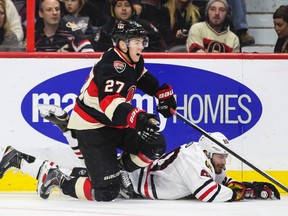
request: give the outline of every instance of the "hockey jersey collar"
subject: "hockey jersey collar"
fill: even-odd
[[[120,50],[116,47],[114,47],[114,50],[120,58],[122,58],[129,66],[134,67],[135,67],[136,64],[131,62],[128,58],[126,58]]]
[[[227,33],[228,32],[228,28],[220,30],[222,31],[220,32],[215,31],[207,21],[205,21],[206,24],[208,28],[212,31],[217,35],[222,35]]]

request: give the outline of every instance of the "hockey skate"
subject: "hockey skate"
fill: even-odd
[[[12,168],[20,169],[21,163],[21,161],[24,157],[28,162],[28,159],[29,155],[27,155],[18,151],[11,146],[8,146],[5,150],[2,158],[0,164],[0,179],[2,178],[5,173],[6,172]]]
[[[54,169],[58,167],[52,162],[45,160],[39,170],[39,172],[37,176],[37,179],[38,181],[36,190],[39,195],[40,195],[40,190],[43,184],[43,183],[46,179],[49,171],[54,168]]]
[[[55,105],[45,104],[38,104],[38,108],[40,112],[40,115],[45,119],[51,122],[59,128],[62,132],[66,132],[68,130],[67,128],[69,117],[68,113],[64,111],[61,107]]]
[[[38,193],[41,198],[45,199],[49,198],[50,194],[52,193],[54,189],[61,189],[61,186],[63,182],[65,179],[69,181],[70,177],[61,172],[58,167],[55,168],[53,168],[49,169],[48,173],[45,179],[41,185],[39,190]]]
[[[126,199],[139,199],[143,197],[135,192],[131,181],[130,180],[128,172],[124,170],[122,170],[120,171],[121,177],[121,183],[119,195]]]

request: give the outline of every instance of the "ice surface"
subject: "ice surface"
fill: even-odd
[[[84,216],[88,215],[99,216],[169,216],[244,216],[268,216],[272,215],[279,216],[288,216],[288,196],[282,196],[280,200],[244,200],[239,202],[223,203],[206,203],[195,200],[133,200],[117,199],[111,202],[95,202],[78,200],[68,197],[56,192],[52,193],[50,198],[47,201],[40,198],[34,193],[30,192],[12,193],[8,193],[0,192],[0,215],[19,216],[43,216],[47,215],[60,216]]]

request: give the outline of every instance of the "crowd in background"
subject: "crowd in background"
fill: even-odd
[[[149,39],[149,45],[145,50],[149,52],[241,52],[241,47],[255,44],[255,38],[249,34],[246,16],[246,5],[245,0],[125,0],[35,0],[35,50],[47,52],[102,52],[113,46],[111,39],[111,32],[115,23],[120,20],[134,20],[141,24],[147,32]],[[0,51],[25,51],[26,37],[26,0],[0,0]],[[275,11],[273,18],[275,31],[279,37],[274,52],[287,52],[288,30],[287,6],[283,5]],[[219,30],[216,18],[220,20],[224,17]],[[217,41],[216,45],[211,46],[211,40]]]

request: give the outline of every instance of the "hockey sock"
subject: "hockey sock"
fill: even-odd
[[[61,186],[62,190],[63,193],[72,197],[84,200],[94,200],[92,195],[91,194],[92,188],[91,181],[86,177],[80,177],[78,178],[72,178],[69,180],[64,180]]]
[[[85,168],[85,164],[84,161],[83,156],[78,146],[78,141],[73,135],[72,131],[70,130],[69,130],[66,132],[62,134],[66,137],[66,139],[68,142],[74,153],[78,158],[80,160],[81,166],[82,164]]]

